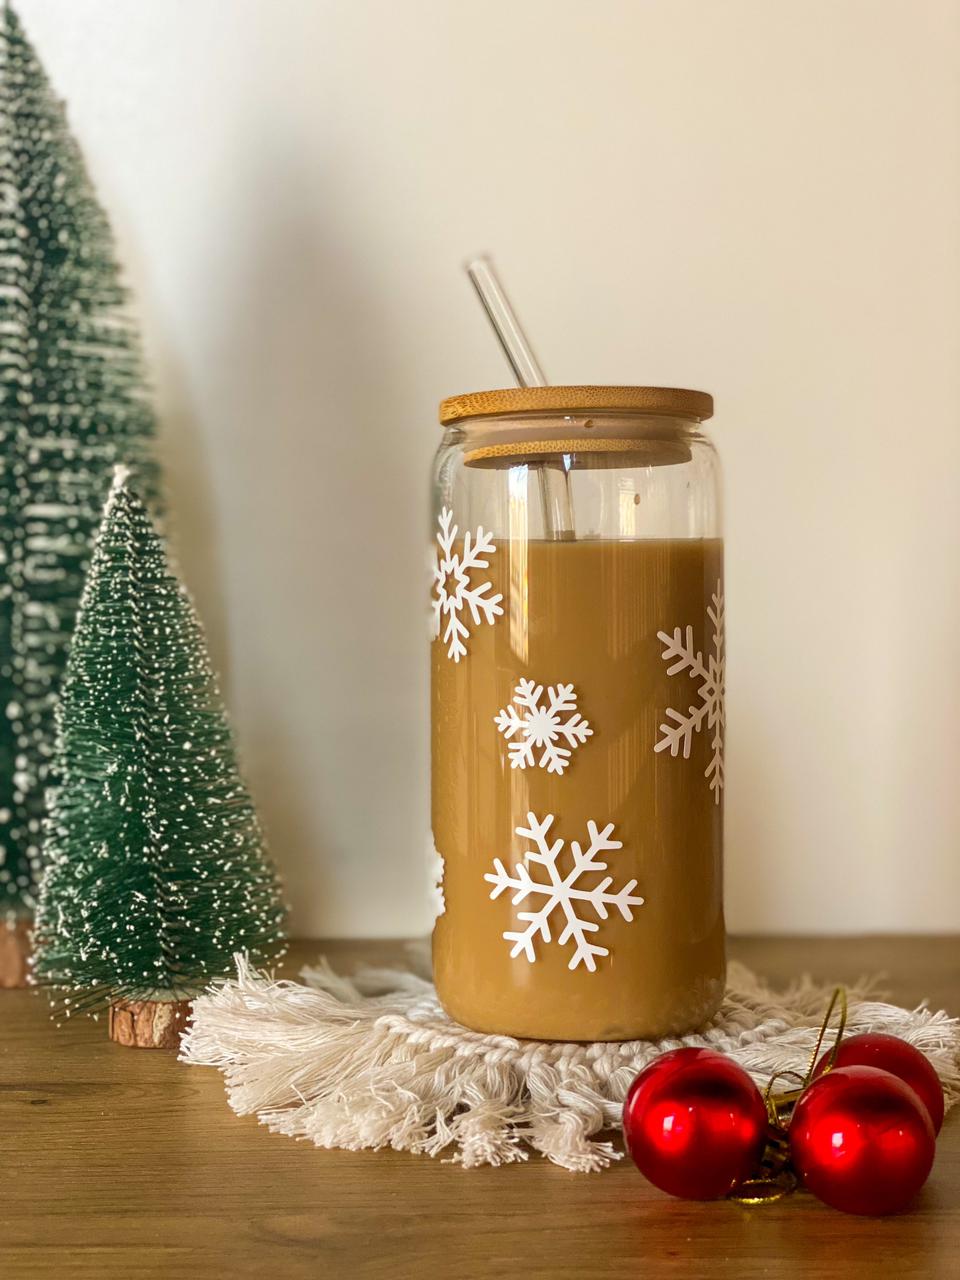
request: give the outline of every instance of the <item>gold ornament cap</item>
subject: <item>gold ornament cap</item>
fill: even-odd
[[[507,416],[527,413],[612,413],[665,415],[697,421],[709,419],[713,413],[713,397],[702,391],[666,387],[577,385],[573,386],[543,386],[482,391],[446,398],[439,405],[439,421],[444,426],[475,417]]]

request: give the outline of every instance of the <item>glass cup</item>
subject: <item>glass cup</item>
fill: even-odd
[[[705,393],[660,388],[541,387],[463,395],[440,405],[444,434],[435,463],[432,682],[432,827],[442,866],[443,913],[437,919],[432,946],[438,996],[451,1016],[473,1030],[550,1040],[609,1041],[680,1034],[703,1025],[721,1004],[725,978],[722,870],[724,707],[724,621],[720,478],[717,454],[699,426],[713,411]]]

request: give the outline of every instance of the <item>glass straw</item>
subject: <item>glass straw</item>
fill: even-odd
[[[520,387],[545,386],[547,382],[488,256],[479,256],[467,261],[465,268]],[[552,540],[573,540],[575,536],[574,516],[568,474],[562,463],[539,462],[533,465],[538,477],[545,536]]]

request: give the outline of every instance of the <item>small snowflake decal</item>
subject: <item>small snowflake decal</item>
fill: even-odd
[[[429,881],[429,894],[435,922],[445,911],[445,900],[443,887],[445,867],[445,860],[437,849],[432,834],[429,841],[427,857]]]
[[[439,518],[440,531],[437,535],[439,551],[434,569],[435,596],[432,602],[434,613],[434,636],[438,638],[443,630],[443,641],[447,646],[447,656],[457,662],[467,654],[465,641],[470,633],[463,616],[465,607],[469,609],[474,626],[493,623],[495,618],[502,615],[502,594],[490,595],[491,585],[488,580],[471,587],[470,575],[475,570],[488,568],[489,561],[484,558],[497,552],[492,536],[480,526],[473,535],[468,531],[465,535],[461,554],[453,551],[459,528],[453,522],[453,512],[443,506]]]
[[[512,891],[514,907],[530,899],[532,908],[538,898],[543,900],[538,909],[517,912],[517,919],[527,925],[520,931],[504,931],[503,938],[512,944],[511,959],[523,954],[530,963],[536,961],[535,940],[552,943],[550,920],[556,911],[562,911],[564,923],[556,942],[562,946],[572,941],[575,946],[567,968],[574,970],[582,963],[589,972],[596,972],[596,956],[609,956],[609,950],[590,941],[590,936],[600,931],[600,925],[590,918],[583,919],[579,912],[587,907],[601,921],[608,919],[608,908],[614,907],[628,923],[633,920],[632,908],[641,906],[645,900],[633,893],[638,881],[632,880],[617,892],[610,892],[613,876],[607,876],[587,889],[582,886],[584,877],[595,878],[591,873],[605,872],[607,865],[597,857],[601,853],[622,848],[622,842],[609,838],[615,824],[610,823],[601,832],[592,820],[586,823],[590,842],[585,852],[577,841],[571,842],[572,865],[564,877],[557,864],[565,842],[560,838],[549,844],[548,835],[555,818],[549,814],[540,822],[532,812],[527,815],[529,827],[516,827],[516,834],[530,841],[534,847],[525,853],[525,859],[508,872],[500,859],[494,859],[494,872],[483,877],[494,886],[489,897],[494,900],[505,891]],[[533,879],[527,863],[543,867],[547,879]]]
[[[724,600],[722,586],[719,580],[707,613],[712,626],[712,653],[705,662],[702,652],[694,648],[693,627],[676,627],[672,635],[662,631],[657,634],[664,647],[661,658],[673,664],[667,669],[670,676],[685,670],[699,683],[698,693],[699,703],[691,706],[685,715],[670,707],[665,713],[669,723],[660,724],[661,737],[654,746],[657,753],[668,748],[674,758],[682,751],[684,759],[690,757],[693,735],[706,726],[711,733],[711,756],[704,774],[718,804],[724,784],[725,679],[724,624]]]
[[[547,688],[547,705],[540,705],[544,687],[528,679],[521,679],[514,692],[513,701],[497,713],[494,719],[499,730],[507,740],[519,735],[509,746],[511,768],[541,767],[561,776],[568,765],[573,750],[594,732],[576,710],[577,698],[572,684],[560,684]],[[535,757],[535,751],[543,748],[538,762]]]

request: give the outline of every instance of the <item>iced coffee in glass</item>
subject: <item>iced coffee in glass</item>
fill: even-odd
[[[432,827],[443,870],[443,905],[433,938],[435,979],[441,1000],[454,1019],[475,1030],[549,1040],[600,1041],[663,1037],[703,1026],[717,1010],[725,987],[722,850],[724,783],[724,600],[719,467],[714,449],[700,428],[713,409],[706,393],[650,387],[541,387],[467,394],[441,404],[443,435],[433,476]]]

